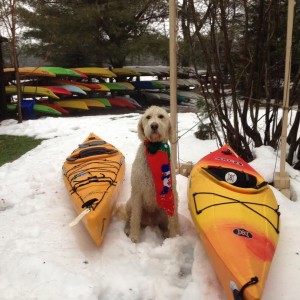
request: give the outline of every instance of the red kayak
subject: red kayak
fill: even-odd
[[[69,111],[58,105],[51,103],[45,102],[40,103],[45,106],[51,107],[52,108],[62,113],[63,114],[69,114]]]
[[[54,93],[60,95],[66,95],[71,96],[72,94],[71,92],[64,88],[57,86],[41,86],[47,88],[53,92]]]
[[[108,89],[102,86],[100,85],[102,84],[92,83],[88,83],[77,81],[72,80],[68,80],[56,78],[57,79],[52,79],[52,81],[57,83],[60,84],[68,84],[77,86],[81,86],[86,87],[92,90],[102,90],[107,91]]]
[[[277,202],[272,190],[264,180],[262,176],[240,157],[229,146],[225,145],[199,160],[190,173],[188,193],[189,197],[189,207],[192,218],[211,262],[229,300],[258,300],[262,298],[264,288],[279,239],[279,220],[280,214]]]
[[[136,106],[128,101],[123,99],[113,98],[108,98],[108,99],[112,106],[124,107],[135,108],[136,108]]]

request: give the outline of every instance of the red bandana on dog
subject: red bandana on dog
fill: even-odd
[[[151,143],[147,141],[144,142],[146,149],[146,156],[154,181],[156,193],[156,198],[158,205],[166,211],[168,215],[172,216],[174,213],[174,197],[172,187],[171,173],[170,162],[170,151],[168,143],[156,142],[158,143]]]

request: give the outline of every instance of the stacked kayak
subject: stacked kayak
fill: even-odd
[[[72,202],[78,215],[77,219],[75,219],[74,224],[82,220],[90,236],[97,246],[100,246],[109,224],[123,180],[125,167],[125,159],[122,153],[112,145],[106,142],[92,132],[83,143],[78,146],[66,160],[63,165],[64,182],[71,197]]]
[[[189,200],[189,207],[192,218],[217,275],[229,300],[248,300],[261,299],[264,287],[279,238],[279,208],[272,190],[260,175],[247,163],[238,156],[227,144],[226,145],[204,157],[194,166],[190,175],[188,192]]]
[[[59,99],[59,97],[53,93],[50,89],[44,87],[34,86],[22,86],[21,88],[21,92],[24,94],[26,94],[38,96],[47,96],[54,99]],[[16,95],[17,93],[17,87],[12,85],[5,87],[5,90],[8,95]]]

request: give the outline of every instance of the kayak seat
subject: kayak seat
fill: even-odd
[[[100,141],[95,141],[83,144],[79,144],[79,148],[85,148],[93,146],[101,145],[106,144],[106,142],[102,140]]]
[[[76,156],[67,158],[67,161],[75,161],[80,158],[83,158],[93,156],[106,154],[111,155],[116,153],[119,151],[112,149],[108,149],[104,147],[99,147],[95,148],[88,148],[80,151],[78,155]]]
[[[256,177],[250,174],[237,170],[229,168],[215,167],[210,167],[206,168],[202,168],[206,171],[211,175],[220,181],[224,181],[235,186],[243,188],[258,188],[257,184],[257,180]],[[228,178],[229,176],[231,179],[230,181]]]
[[[107,154],[112,154],[117,152],[117,150],[110,150],[104,147],[96,147],[98,148],[85,149],[80,151],[79,153],[79,157],[82,158],[96,155]]]

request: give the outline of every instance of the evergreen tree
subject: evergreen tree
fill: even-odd
[[[113,1],[79,0],[75,1],[33,0],[27,1],[22,0],[24,5],[19,12],[21,22],[27,28],[23,35],[24,40],[30,41],[27,46],[27,52],[46,58],[54,64],[67,67],[76,66],[109,64],[115,67],[123,66],[127,57],[135,53],[145,51],[145,34],[148,41],[155,40],[158,34],[152,24],[162,22],[168,15],[168,2],[164,0],[157,1],[151,0],[121,0]]]

